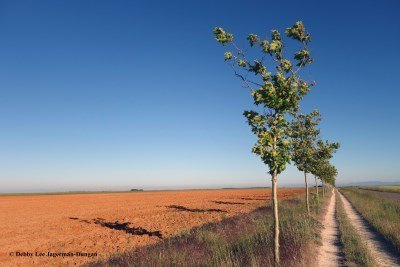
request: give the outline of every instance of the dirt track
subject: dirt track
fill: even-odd
[[[343,261],[341,254],[340,248],[338,244],[339,242],[339,235],[338,224],[335,217],[336,197],[336,193],[333,192],[331,197],[323,223],[324,228],[321,233],[322,245],[319,250],[318,258],[317,262],[318,266],[324,267],[329,266],[339,266]]]
[[[52,266],[81,264],[107,257],[113,254],[137,247],[152,244],[164,238],[211,221],[220,220],[222,215],[231,216],[244,212],[248,212],[265,203],[271,197],[270,189],[243,189],[239,190],[198,190],[100,194],[53,195],[29,196],[0,196],[0,266],[27,266],[31,265],[42,266]],[[98,253],[94,258],[71,256],[53,258],[47,256],[48,252],[77,252]],[[280,189],[279,194],[281,199],[302,193],[304,189]],[[22,256],[16,257],[15,252],[44,252],[46,256]]]
[[[360,216],[348,200],[339,192],[338,193],[343,203],[345,211],[350,221],[359,233],[362,241],[367,247],[372,257],[379,266],[400,266],[400,261],[392,251],[391,249],[381,237],[369,227],[368,223]]]

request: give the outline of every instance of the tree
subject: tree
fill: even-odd
[[[294,62],[284,57],[284,44],[281,35],[278,30],[272,30],[270,39],[262,39],[256,34],[249,34],[247,38],[250,48],[257,48],[260,56],[251,62],[246,52],[236,45],[232,34],[219,27],[214,28],[214,34],[217,41],[224,46],[229,46],[233,51],[225,51],[225,60],[232,68],[236,77],[240,78],[244,82],[244,86],[250,90],[255,104],[261,111],[245,111],[244,114],[253,132],[257,137],[257,141],[252,150],[268,167],[272,182],[272,187],[274,222],[274,255],[275,265],[279,266],[279,225],[278,206],[277,183],[278,175],[285,170],[287,164],[291,159],[291,152],[290,128],[286,117],[291,112],[296,112],[299,108],[299,102],[311,89],[312,83],[310,84],[300,78],[299,71],[313,61],[307,46],[311,39],[301,21],[290,27],[286,28],[286,36],[300,43],[300,49],[294,53]],[[270,63],[267,69],[267,58]],[[254,75],[250,80],[249,75]],[[275,68],[274,73],[270,72]]]
[[[326,184],[330,185],[334,187],[335,185],[335,181],[336,181],[335,177],[337,176],[338,172],[335,166],[334,166],[330,164],[326,166],[327,167],[325,179]]]
[[[326,186],[329,185],[335,186],[335,178],[337,175],[337,169],[327,161],[323,161],[319,167],[317,173],[318,171],[318,174],[323,183],[323,194],[325,194],[326,190]]]
[[[294,114],[295,120],[291,124],[292,150],[292,159],[299,171],[303,171],[304,175],[306,190],[306,203],[307,213],[310,214],[309,195],[309,189],[307,177],[307,174],[311,172],[314,164],[314,159],[315,143],[320,131],[317,127],[321,117],[318,111],[315,110],[309,114]]]
[[[315,148],[313,152],[313,162],[311,172],[315,177],[315,179],[319,178],[323,185],[323,196],[325,193],[325,188],[324,186],[326,181],[326,177],[333,176],[334,178],[337,174],[337,171],[335,167],[329,164],[329,159],[332,158],[334,153],[339,149],[340,145],[338,142],[329,143],[328,141],[323,142],[322,140],[317,140]],[[317,179],[316,182],[317,197],[318,195],[318,190]]]

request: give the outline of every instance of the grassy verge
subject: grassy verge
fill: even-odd
[[[336,213],[335,215],[338,222],[339,234],[339,239],[342,246],[345,258],[345,262],[346,266],[374,266],[373,261],[365,245],[363,244],[359,235],[355,228],[351,224],[346,214],[340,197],[336,197]]]
[[[116,256],[106,261],[93,264],[91,266],[273,266],[273,220],[271,206],[266,206],[259,208],[252,212],[225,219],[219,222],[210,223],[191,230],[184,234],[166,239],[155,245],[137,249],[133,251]],[[307,217],[304,208],[304,202],[301,197],[280,202],[281,248],[281,266],[305,266],[311,264],[317,254],[313,251],[319,242],[319,232],[321,226],[315,216]],[[320,201],[322,206],[325,201]]]
[[[400,193],[400,186],[376,186],[372,187],[368,186],[369,187],[359,187],[362,189],[375,191],[382,192],[399,193]]]
[[[386,199],[377,196],[371,192],[360,190],[353,188],[342,188],[340,191],[346,196],[356,209],[369,223],[377,231],[390,243],[392,244],[396,251],[400,253],[400,204],[398,201]]]
[[[317,196],[316,192],[314,187],[310,192],[310,206],[311,214],[321,220],[325,213],[324,211],[324,207],[326,207],[328,199],[329,201],[331,196],[331,191],[327,192],[325,197],[323,197],[322,190],[323,189],[320,189]]]

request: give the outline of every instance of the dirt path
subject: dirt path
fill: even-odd
[[[322,246],[319,251],[318,259],[317,264],[322,267],[329,266],[340,266],[343,261],[340,249],[339,242],[339,233],[338,226],[337,222],[335,218],[336,195],[337,194],[333,193],[329,203],[328,207],[323,223],[324,228],[321,233],[322,241]]]
[[[348,200],[339,192],[338,193],[344,205],[345,211],[350,221],[359,233],[361,238],[362,242],[365,243],[372,257],[376,262],[380,266],[400,266],[400,261],[392,251],[392,250],[381,237],[370,228],[368,224],[359,214],[354,208]]]

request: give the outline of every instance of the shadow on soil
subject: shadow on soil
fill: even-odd
[[[210,201],[217,204],[221,204],[234,205],[243,205],[247,203],[237,202],[236,202],[220,201]]]
[[[162,235],[160,231],[150,231],[145,229],[141,227],[130,227],[131,222],[117,222],[119,221],[112,222],[108,222],[104,220],[106,219],[100,218],[96,218],[91,220],[91,222],[87,220],[80,220],[80,222],[88,223],[88,224],[92,223],[104,227],[111,229],[122,231],[123,231],[128,234],[137,235],[141,235],[139,236],[145,235],[158,237],[158,238],[162,239]],[[79,220],[79,218],[75,217],[69,217],[69,219],[74,220]]]
[[[185,207],[183,206],[175,205],[171,205],[169,206],[165,206],[168,208],[177,210],[181,211],[198,212],[202,213],[203,212],[227,212],[226,210],[218,209],[201,209],[193,208],[195,209]]]
[[[268,200],[271,198],[253,198],[247,197],[243,197],[239,199],[246,200]]]
[[[225,218],[220,221],[210,222],[200,226],[192,228],[187,232],[176,236],[167,237],[158,243],[143,247],[138,247],[124,253],[86,265],[91,267],[144,266],[273,266],[273,249],[272,242],[273,234],[272,205],[259,207],[248,213],[242,213],[232,217]],[[318,236],[318,229],[315,225],[318,221],[305,215],[303,202],[294,200],[281,202],[282,237],[281,242],[281,265],[289,267],[310,266],[314,259],[314,251]],[[291,205],[292,202],[297,206]]]

